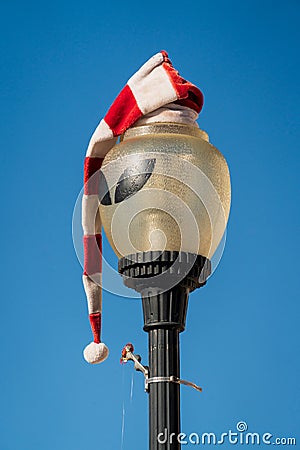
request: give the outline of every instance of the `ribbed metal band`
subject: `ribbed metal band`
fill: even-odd
[[[139,291],[149,287],[165,287],[158,283],[164,284],[172,278],[176,284],[177,279],[180,284],[185,286],[190,292],[199,287],[203,286],[211,272],[211,262],[203,256],[185,252],[167,251],[148,251],[129,255],[120,259],[118,266],[119,273],[123,275],[124,284]],[[163,277],[155,278],[159,275],[163,275]]]

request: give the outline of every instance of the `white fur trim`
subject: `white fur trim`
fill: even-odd
[[[147,125],[145,124],[160,122],[160,123],[165,122],[177,123],[186,124],[192,126],[199,127],[196,121],[198,117],[198,113],[192,109],[181,105],[171,103],[143,116],[136,122],[134,126]]]
[[[97,364],[102,362],[107,358],[109,354],[109,350],[108,349],[104,343],[100,343],[98,344],[94,342],[89,343],[84,350],[83,355],[86,361],[91,364]]]

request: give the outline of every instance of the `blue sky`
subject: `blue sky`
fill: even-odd
[[[184,3],[164,2],[118,2],[112,3],[90,2],[2,2],[0,18],[1,48],[1,173],[3,217],[1,223],[2,296],[1,307],[1,397],[0,450],[26,450],[147,449],[147,401],[141,374],[133,373],[132,365],[120,366],[119,359],[122,346],[130,340],[147,361],[147,337],[143,330],[140,300],[128,300],[104,294],[103,339],[110,348],[110,358],[100,366],[90,366],[83,360],[82,350],[91,337],[79,264],[73,248],[71,226],[73,207],[82,186],[82,164],[90,134],[130,75],[151,55],[162,49],[167,50],[174,65],[182,75],[199,86],[205,94],[205,105],[198,122],[227,159],[232,176],[232,207],[225,250],[221,263],[206,287],[191,294],[186,332],[182,334],[182,377],[200,384],[205,391],[200,394],[186,387],[182,387],[182,428],[185,433],[226,432],[243,419],[251,432],[271,432],[276,437],[300,437],[299,374],[299,160],[299,3],[295,1],[192,1]],[[116,267],[117,261],[105,241],[105,254]],[[125,411],[123,444],[121,438],[123,404]],[[133,397],[129,398],[133,376]]]

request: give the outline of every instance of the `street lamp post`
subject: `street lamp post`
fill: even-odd
[[[209,274],[210,268],[209,260],[198,256],[182,253],[163,251],[165,252],[147,252],[143,254],[130,255],[130,258],[122,258],[119,263],[119,271],[124,277],[125,284],[141,292],[144,318],[144,331],[148,332],[149,352],[149,377],[147,381],[149,396],[149,449],[154,450],[180,450],[178,439],[180,427],[180,358],[179,333],[184,330],[187,310],[189,293],[196,288],[204,285],[205,281],[199,282],[200,274],[205,277]],[[173,276],[175,283],[179,272],[171,274],[169,268],[176,264],[176,259],[182,271],[186,270],[186,276],[181,280],[170,290],[164,291],[162,281],[153,284],[152,279],[140,277],[139,273],[146,273],[150,274],[157,273],[163,274],[170,280]],[[191,259],[194,263],[190,271]]]
[[[125,285],[141,293],[144,321],[144,330],[148,333],[149,349],[149,362],[147,368],[136,362],[145,374],[147,390],[149,394],[149,450],[177,450],[181,448],[178,438],[180,431],[180,384],[196,385],[180,380],[180,364],[179,335],[185,328],[189,293],[204,285],[211,272],[211,259],[224,233],[230,209],[230,181],[228,167],[222,154],[210,144],[206,133],[193,126],[170,123],[156,123],[130,128],[124,135],[121,142],[109,152],[103,162],[102,171],[114,202],[101,201],[100,213],[106,235],[119,258],[119,272],[123,278]],[[124,358],[137,360],[129,349]]]

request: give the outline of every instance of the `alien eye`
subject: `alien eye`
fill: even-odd
[[[147,181],[150,177],[154,169],[156,159],[144,159],[136,162],[132,167],[125,169],[125,170],[120,177],[117,184],[115,194],[115,203],[119,203],[137,193],[145,185]]]
[[[107,182],[105,176],[101,170],[99,173],[99,199],[101,204],[106,206],[112,204]]]

